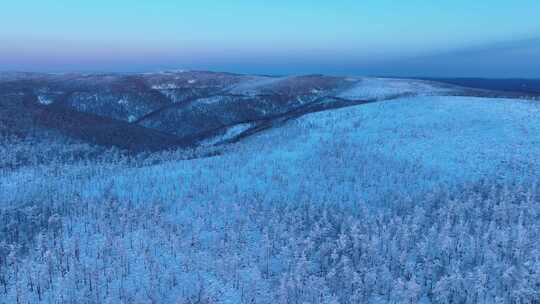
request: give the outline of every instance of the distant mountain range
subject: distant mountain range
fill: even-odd
[[[423,95],[451,95],[505,97],[534,97],[540,95],[540,81],[461,79],[417,79],[413,80],[382,78],[342,77],[315,75],[278,77],[211,72],[178,70],[158,73],[124,74],[84,74],[80,73],[58,74],[0,72],[0,134],[19,137],[42,134],[57,134],[104,146],[113,146],[134,151],[166,149],[181,146],[213,145],[235,141],[293,118],[312,112],[406,96]]]

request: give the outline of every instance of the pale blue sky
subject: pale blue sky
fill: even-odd
[[[505,1],[501,0],[453,1],[412,0],[406,1],[354,1],[350,0],[332,1],[283,0],[265,1],[212,1],[208,0],[190,1],[159,0],[155,1],[100,0],[86,1],[62,0],[20,0],[3,2],[0,14],[0,69],[42,70],[46,71],[81,70],[139,71],[178,67],[265,73],[304,73],[311,72],[360,74],[364,73],[433,74],[448,72],[445,66],[427,69],[409,64],[420,58],[435,58],[438,53],[447,55],[455,50],[483,48],[499,43],[523,45],[523,41],[533,41],[540,36],[540,0]],[[513,60],[516,55],[498,58],[498,51],[494,50],[492,62]],[[539,57],[537,44],[524,52]],[[493,73],[492,69],[478,72],[479,76]],[[396,63],[396,70],[388,69]]]

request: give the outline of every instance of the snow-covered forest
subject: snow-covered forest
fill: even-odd
[[[403,98],[309,114],[239,142],[217,147],[135,154],[66,140],[54,142],[36,137],[2,138],[0,169],[0,303],[282,303],[291,304],[320,303],[540,303],[540,107],[534,101],[484,98],[427,96]]]

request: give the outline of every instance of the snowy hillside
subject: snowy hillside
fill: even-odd
[[[287,156],[289,151],[295,151],[295,157],[306,157],[339,147],[352,151],[366,151],[386,160],[421,164],[427,174],[435,174],[448,181],[466,181],[470,179],[480,179],[499,174],[501,178],[527,177],[522,174],[528,169],[530,173],[537,173],[536,169],[540,169],[540,149],[536,147],[540,140],[540,104],[529,101],[518,100],[464,97],[410,97],[306,115],[284,127],[259,136],[252,141],[258,142],[272,142],[271,153],[279,158],[282,153]],[[246,145],[257,145],[250,142]]]
[[[352,87],[341,92],[336,96],[347,99],[375,99],[379,100],[411,95],[442,95],[450,93],[454,90],[436,83],[432,82],[418,80],[402,79],[380,78],[360,78],[358,79],[352,78],[345,79],[355,84]]]
[[[9,84],[10,91],[1,96],[3,141],[0,178],[0,304],[77,302],[84,303],[346,303],[535,303],[540,301],[540,244],[540,104],[534,100],[474,97],[479,92],[418,80],[310,76],[268,77],[181,71],[128,78],[89,77],[108,83],[100,102],[92,106],[92,115],[67,106],[59,99],[40,104],[40,99],[12,93],[19,89],[17,82]],[[150,152],[93,145],[96,136],[124,138],[136,147],[151,138],[169,150]],[[106,116],[93,116],[111,103],[114,114],[119,115],[134,102],[154,108],[137,107],[137,119],[129,122]],[[164,92],[179,99],[148,103],[145,97]],[[89,141],[72,140],[74,128],[88,120],[103,129],[79,128],[75,136]],[[114,97],[137,84],[143,86],[119,100]],[[36,126],[34,112],[45,117],[47,124]],[[44,132],[53,124],[59,135]],[[80,107],[92,100],[77,98]],[[181,145],[178,140],[192,140],[190,145]],[[71,128],[60,128],[67,120]]]
[[[174,180],[185,180],[191,185],[213,184],[201,200],[229,199],[245,193],[260,195],[269,201],[324,202],[338,196],[341,202],[354,203],[358,200],[380,203],[381,197],[395,193],[405,196],[416,196],[439,186],[460,185],[492,178],[500,182],[534,180],[540,169],[540,106],[529,101],[462,97],[413,97],[386,101],[310,114],[268,131],[247,139],[227,148],[221,156],[179,163],[169,163],[139,171],[129,170],[124,178],[131,179],[140,174],[141,180],[135,184],[155,183],[151,178],[147,182],[142,176],[155,176],[156,184],[181,197],[187,196],[191,186],[180,189],[171,189]],[[144,201],[148,195],[126,185],[114,183],[119,195],[133,201]],[[226,134],[244,130],[250,126],[240,125]],[[274,179],[277,171],[280,178]],[[227,179],[226,183],[218,182]]]
[[[66,133],[75,139],[107,147],[152,151],[181,147],[195,146],[225,132],[234,125],[249,123],[252,127],[250,133],[255,133],[281,121],[318,111],[371,102],[410,96],[431,96],[436,95],[501,97],[508,93],[472,89],[423,80],[360,77],[340,77],[320,75],[287,76],[279,77],[183,70],[158,73],[128,74],[27,74],[8,75],[0,83],[0,95],[4,96],[1,102],[14,103],[15,98],[24,100],[17,104],[19,111],[30,114],[36,123],[36,127]],[[113,134],[103,136],[91,122],[100,120],[114,126]],[[134,137],[144,139],[152,144],[133,144],[126,139]],[[156,143],[152,137],[160,137]]]

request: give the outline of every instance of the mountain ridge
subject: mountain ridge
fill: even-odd
[[[12,107],[12,115],[18,111],[30,115],[35,127],[57,130],[68,136],[94,144],[136,151],[167,149],[177,147],[194,147],[206,142],[217,144],[235,141],[273,126],[283,121],[313,112],[406,96],[425,95],[443,95],[509,97],[520,97],[527,96],[534,98],[536,94],[509,92],[463,87],[458,83],[438,82],[433,79],[413,79],[327,76],[319,74],[288,76],[273,76],[238,74],[222,72],[177,70],[154,73],[75,73],[57,74],[18,72],[0,72],[0,107]],[[236,125],[241,125],[247,129],[236,128],[234,136],[221,140],[211,140],[227,133]],[[19,134],[5,123],[3,129],[7,134]]]

